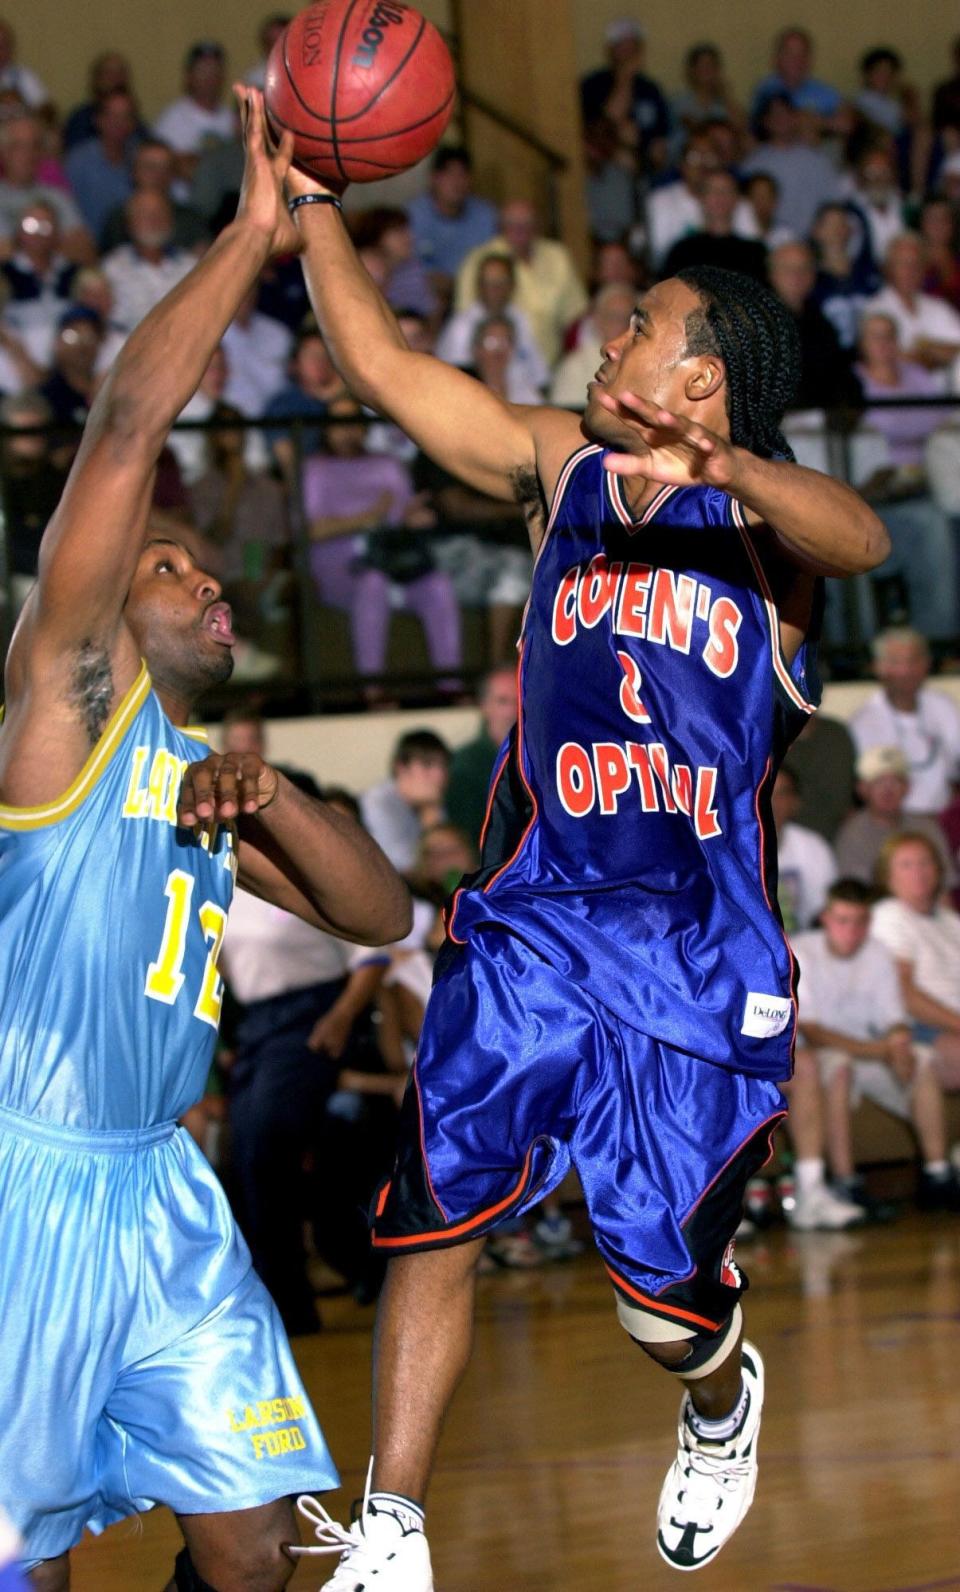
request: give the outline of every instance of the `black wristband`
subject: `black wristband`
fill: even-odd
[[[288,201],[288,210],[292,217],[297,207],[314,204],[329,204],[334,206],[338,211],[342,211],[342,202],[338,197],[330,193],[310,193],[296,196]]]

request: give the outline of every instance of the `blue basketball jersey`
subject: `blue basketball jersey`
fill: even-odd
[[[789,1074],[796,1023],[795,968],[776,907],[776,850],[769,798],[778,763],[819,700],[814,645],[807,641],[790,667],[780,649],[777,615],[764,571],[739,503],[714,487],[662,488],[638,520],[630,513],[618,478],[604,469],[602,448],[587,445],[571,457],[561,476],[535,573],[520,645],[520,708],[516,732],[494,771],[479,871],[456,893],[447,919],[451,940],[464,940],[483,925],[502,924],[628,1023],[666,1044],[731,1068],[776,1080]]]
[[[178,1118],[203,1092],[219,1019],[222,991],[216,964],[237,869],[233,826],[218,826],[213,836],[176,827],[176,804],[183,768],[200,754],[195,736],[175,727],[165,715],[144,668],[119,705],[78,777],[60,799],[34,809],[0,807],[0,1106],[34,1119],[85,1130],[135,1129]]]

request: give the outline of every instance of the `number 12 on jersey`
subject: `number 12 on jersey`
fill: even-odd
[[[164,890],[168,903],[160,947],[156,960],[149,964],[145,984],[145,994],[150,998],[171,1006],[177,999],[185,980],[182,966],[185,955],[191,900],[196,879],[181,869],[174,869],[169,875]],[[206,901],[199,909],[199,919],[204,938],[210,943],[200,989],[193,1015],[217,1029],[222,1005],[222,983],[217,970],[217,961],[227,921],[226,913],[212,901]]]

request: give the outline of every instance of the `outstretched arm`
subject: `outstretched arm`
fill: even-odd
[[[411,909],[408,888],[371,837],[351,818],[299,791],[290,781],[255,754],[213,754],[187,767],[179,790],[178,822],[182,827],[236,821],[240,829],[239,883],[252,893],[321,928],[362,944],[386,944],[402,938],[410,931]]]
[[[59,793],[77,773],[96,738],[82,704],[81,680],[94,677],[99,695],[97,722],[106,717],[133,680],[138,667],[137,651],[121,615],[141,551],[156,463],[173,422],[193,391],[238,306],[272,252],[298,246],[282,197],[282,181],[291,153],[292,139],[275,155],[266,148],[260,119],[247,117],[247,165],[238,215],[192,272],[159,304],[130,337],[94,405],[64,493],[41,543],[38,582],[26,605],[7,660],[7,717],[0,741],[0,788],[10,801],[31,804]],[[16,791],[9,789],[15,764]]]
[[[769,525],[786,557],[807,574],[844,575],[867,572],[882,562],[891,548],[888,533],[880,520],[852,487],[823,474],[786,461],[763,460],[688,418],[670,413],[629,392],[613,397],[605,393],[598,400],[628,426],[632,451],[609,454],[604,463],[615,473],[678,485],[701,483],[718,487],[740,501],[746,509],[748,522]]]
[[[302,262],[310,299],[333,361],[355,398],[393,419],[432,459],[476,489],[498,499],[521,499],[537,471],[548,496],[567,456],[582,441],[577,418],[563,411],[508,405],[463,371],[408,348],[391,310],[357,256],[339,214],[332,204],[310,204],[296,208],[295,217],[303,243]],[[294,195],[329,191],[293,167],[287,179],[288,190]]]

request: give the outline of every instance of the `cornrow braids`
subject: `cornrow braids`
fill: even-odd
[[[792,452],[780,428],[780,421],[798,385],[800,374],[800,340],[793,315],[768,287],[740,273],[709,265],[681,269],[677,277],[697,294],[701,307],[686,318],[687,355],[712,354],[722,358],[726,373],[726,403],[732,443],[765,458],[793,459]]]

